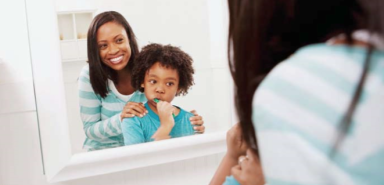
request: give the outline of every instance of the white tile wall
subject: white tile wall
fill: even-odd
[[[34,93],[32,80],[29,80],[29,81],[9,83],[5,83],[1,84],[0,82],[0,114],[19,113],[17,112],[36,111]]]
[[[1,150],[0,159],[1,168],[0,173],[0,184],[30,184],[38,179],[42,172],[42,166],[39,148],[39,139],[38,134],[36,112],[32,110],[32,112],[5,114],[1,115],[0,118],[1,127],[0,132],[1,137],[0,142],[0,146]]]

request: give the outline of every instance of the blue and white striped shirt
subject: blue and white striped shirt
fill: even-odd
[[[371,68],[368,74],[360,101],[354,114],[350,130],[339,145],[334,156],[330,156],[337,137],[341,135],[340,123],[350,103],[362,71],[367,52],[367,49],[360,47],[350,47],[343,45],[333,45],[318,44],[304,47],[272,70],[256,91],[253,104],[253,120],[259,145],[262,166],[268,185],[335,184],[349,185],[378,184],[384,184],[384,51],[374,51],[371,58]]]
[[[120,114],[127,102],[146,102],[147,100],[144,94],[138,91],[129,96],[129,100],[124,100],[124,95],[119,94],[114,86],[113,82],[109,81],[108,93],[106,97],[102,98],[98,95],[96,95],[90,83],[89,72],[89,65],[85,65],[82,70],[78,81],[79,97],[79,101],[81,114],[81,118],[83,122],[86,139],[83,148],[90,150],[96,150],[121,146],[124,146],[124,141],[121,128]]]

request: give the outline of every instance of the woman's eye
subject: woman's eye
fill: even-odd
[[[118,38],[116,42],[118,43],[122,43],[123,41],[122,37],[121,39],[120,37],[119,40]]]
[[[101,44],[100,46],[99,44],[99,49],[102,49],[100,50],[107,48],[107,44]]]

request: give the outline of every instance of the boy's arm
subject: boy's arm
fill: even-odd
[[[169,135],[174,126],[175,122],[173,117],[172,114],[175,107],[173,106],[169,103],[164,101],[159,101],[161,102],[157,103],[157,109],[160,120],[160,126],[157,131],[150,137],[156,141],[170,138],[170,135]]]
[[[140,118],[134,117],[130,118],[127,118],[123,119],[122,124],[122,131],[125,145],[131,145],[135,144],[144,143],[145,141],[144,132],[141,126],[141,123],[139,119]]]
[[[169,135],[173,127],[161,126],[160,126],[157,131],[153,134],[151,138],[155,140],[156,141],[167,139],[170,139],[170,135]]]

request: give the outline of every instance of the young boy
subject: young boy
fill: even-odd
[[[193,78],[194,70],[192,66],[192,58],[187,54],[178,48],[169,45],[165,46],[158,44],[150,44],[145,46],[136,58],[135,65],[132,71],[132,86],[144,93],[148,101],[144,104],[149,113],[142,117],[124,118],[122,124],[122,129],[125,145],[129,145],[165,139],[185,136],[194,134],[194,130],[189,120],[193,114],[184,110],[179,107],[170,105],[175,96],[187,94],[188,90],[194,83]]]

